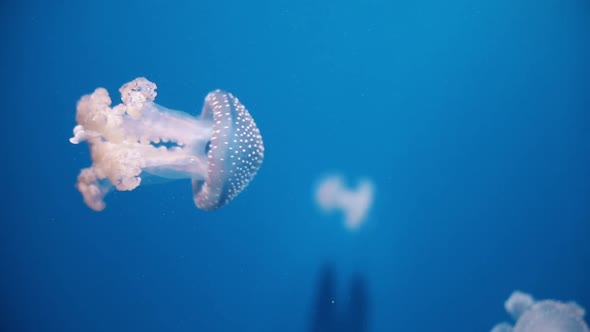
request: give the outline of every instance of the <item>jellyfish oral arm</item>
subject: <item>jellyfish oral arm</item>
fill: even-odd
[[[208,169],[208,164],[200,158],[197,157],[182,147],[176,147],[171,149],[167,149],[164,147],[159,147],[155,153],[150,153],[151,156],[144,156],[145,164],[143,171],[160,177],[172,179],[180,179],[185,178],[203,180]]]
[[[205,148],[211,137],[213,130],[213,123],[209,120],[196,118],[184,112],[171,110],[152,102],[155,93],[149,82],[135,82],[133,88],[129,89],[130,82],[121,89],[124,103],[110,108],[111,101],[105,89],[99,88],[89,95],[82,97],[77,106],[77,125],[74,129],[74,136],[69,141],[75,144],[86,141],[90,146],[93,165],[79,175],[77,187],[83,194],[88,205],[97,210],[104,208],[104,204],[96,203],[113,187],[119,190],[132,190],[141,184],[140,174],[145,171],[153,175],[168,178],[181,178],[204,179],[207,174],[208,166]],[[154,92],[153,97],[148,92]],[[105,184],[106,178],[110,184]]]
[[[122,128],[129,134],[147,143],[172,142],[179,146],[185,145],[195,148],[204,148],[206,143],[210,140],[213,129],[213,125],[212,121],[208,120],[199,119],[181,111],[168,109],[162,106],[152,102],[146,102],[141,109],[141,116],[137,118],[129,116],[123,117]]]
[[[88,141],[100,156],[102,149],[111,156],[116,152],[122,157],[121,161],[136,160],[141,166],[152,173],[181,172],[186,174],[182,177],[203,179],[207,171],[207,164],[205,156],[205,148],[211,137],[213,125],[211,121],[197,119],[183,112],[170,110],[151,102],[144,104],[140,118],[132,118],[129,114],[113,115],[106,121],[115,124],[97,131],[85,130],[84,125],[77,125],[74,129],[74,136],[69,140],[76,145],[83,141]]]
[[[152,102],[144,104],[141,118],[125,117],[122,126],[126,132],[138,137],[141,144],[145,145],[146,149],[138,149],[145,152],[142,157],[145,161],[144,171],[159,176],[167,178],[181,178],[204,179],[208,169],[208,164],[206,158],[206,144],[210,142],[213,131],[213,123],[209,120],[199,119],[181,111],[171,110]]]

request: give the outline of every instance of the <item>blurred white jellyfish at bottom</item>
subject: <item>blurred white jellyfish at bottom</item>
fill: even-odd
[[[264,155],[264,148],[260,132],[249,112],[235,96],[222,90],[212,91],[206,96],[200,116],[193,116],[181,111],[171,110],[155,103],[157,85],[144,78],[137,78],[119,88],[122,103],[111,107],[111,99],[106,89],[98,88],[91,94],[83,96],[78,102],[74,136],[69,141],[74,144],[88,142],[93,165],[80,171],[76,187],[81,193],[85,202],[91,209],[98,211],[105,209],[104,197],[110,190],[131,191],[138,187],[146,175],[175,179],[184,178],[192,180],[194,203],[202,210],[214,210],[228,203],[246,187],[261,166]]]
[[[514,291],[505,303],[505,309],[516,321],[514,325],[506,322],[498,323],[490,332],[590,332],[589,328],[587,324],[584,320],[585,310],[574,302],[562,302],[555,300],[541,300],[537,301],[529,294],[519,291]]]
[[[356,187],[347,187],[342,177],[338,175],[330,175],[322,178],[318,183],[315,194],[315,200],[319,207],[326,212],[339,211],[343,212],[346,228],[353,230],[358,229],[359,227],[367,217],[368,213],[373,201],[374,191],[374,185],[370,180],[363,178],[358,181]]]

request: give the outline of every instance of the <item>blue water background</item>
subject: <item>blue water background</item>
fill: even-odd
[[[0,6],[2,34],[1,65],[3,188],[0,240],[0,322],[3,331],[311,331],[321,267],[331,266],[336,277],[335,307],[344,310],[351,278],[362,276],[368,293],[368,331],[487,331],[497,322],[510,319],[503,309],[503,302],[515,288],[532,293],[535,297],[573,300],[590,310],[590,3],[582,0],[396,1],[375,0],[171,1],[22,1],[4,1]],[[74,186],[79,169],[91,165],[87,145],[70,145],[77,98],[102,85],[117,99],[119,85],[143,75],[159,85],[158,103],[198,115],[206,93],[219,87],[234,92],[250,110],[262,132],[267,152],[264,165],[248,189],[226,208],[210,213],[194,208],[189,181],[180,181],[109,194],[105,211],[97,213],[87,208]],[[339,215],[320,214],[313,201],[313,185],[323,174],[338,170],[352,181],[366,175],[376,183],[376,199],[367,222],[357,233],[346,230]]]

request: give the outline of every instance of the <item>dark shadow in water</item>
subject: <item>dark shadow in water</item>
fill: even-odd
[[[310,332],[368,332],[368,293],[365,280],[360,275],[356,275],[353,279],[350,288],[345,296],[337,296],[336,291],[336,281],[334,269],[331,265],[325,265],[321,271],[312,316],[311,327]],[[344,299],[344,301],[337,300]]]
[[[368,293],[365,280],[359,275],[354,277],[351,285],[350,294],[350,302],[348,305],[347,310],[342,317],[345,323],[345,327],[339,331],[358,332],[364,332],[368,331]]]

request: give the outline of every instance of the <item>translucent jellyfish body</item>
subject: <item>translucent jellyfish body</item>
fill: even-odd
[[[167,178],[183,178],[192,179],[194,203],[202,210],[213,210],[227,204],[245,188],[255,175],[263,162],[264,148],[260,132],[247,109],[232,94],[219,90],[207,94],[200,116],[194,117],[184,112],[171,110],[154,103],[157,85],[144,78],[138,78],[120,87],[122,103],[112,107],[108,92],[103,88],[96,89],[92,94],[83,96],[77,104],[77,124],[70,142],[76,144],[85,141],[89,144],[93,166],[81,170],[76,187],[82,193],[85,203],[94,210],[99,211],[105,208],[104,197],[110,190],[131,191],[140,185],[144,174]]]
[[[327,212],[335,210],[339,210],[343,212],[346,226],[350,229],[357,229],[365,219],[373,200],[374,187],[371,181],[365,179],[361,180],[356,188],[348,188],[341,177],[337,176],[328,176],[321,180],[316,190],[315,198],[318,206]]]
[[[490,331],[495,332],[590,332],[588,326],[584,320],[585,310],[574,302],[568,302],[566,303],[553,300],[547,300],[535,301],[531,295],[518,291],[514,291],[505,303],[505,309],[516,321],[514,326],[508,323],[504,322],[497,325]]]

